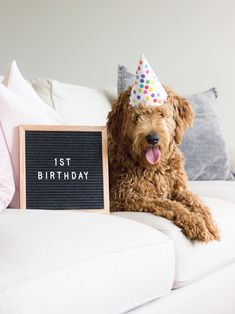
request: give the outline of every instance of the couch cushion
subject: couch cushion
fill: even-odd
[[[106,121],[108,113],[111,109],[109,97],[103,90],[79,86],[80,85],[65,84],[54,80],[52,83],[52,91],[51,96],[56,110],[67,124],[82,125],[106,125]]]
[[[105,97],[103,98],[105,107],[108,99],[109,103],[108,111],[110,110],[112,102],[117,98],[117,88],[108,86],[101,89],[97,89],[79,86],[79,85],[66,84],[62,83],[59,82],[52,79],[42,78],[38,78],[31,81],[32,86],[40,98],[47,104],[51,107],[55,109],[54,98],[52,92],[53,94],[53,84],[57,82],[57,84],[59,83],[59,87],[63,92],[64,87],[69,86],[73,89],[76,89],[82,91],[98,91],[96,100],[99,101],[101,92]],[[73,102],[78,102],[82,99],[80,93],[77,93],[73,99]],[[94,101],[96,99],[92,97]]]
[[[174,275],[174,251],[172,242],[161,232],[142,224],[122,218],[109,215],[71,211],[12,210],[8,209],[0,213],[0,313],[9,314],[27,314],[38,313],[49,314],[53,313],[60,314],[94,313],[99,314],[122,313],[139,305],[168,293],[172,286]]]
[[[174,288],[183,286],[217,269],[225,264],[235,261],[235,204],[219,199],[207,197],[202,199],[211,209],[214,218],[221,232],[221,241],[212,241],[207,244],[188,240],[177,226],[173,224],[173,222],[161,217],[146,213],[122,212],[115,213],[115,215],[133,219],[151,226],[166,234],[174,242],[176,258],[176,270],[174,284]]]

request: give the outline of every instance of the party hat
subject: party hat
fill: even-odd
[[[135,107],[140,103],[144,103],[151,106],[158,106],[163,104],[167,98],[167,94],[164,88],[160,82],[157,76],[154,72],[146,59],[142,53],[140,59],[136,72],[136,76],[134,84],[131,91],[130,100],[130,104]]]

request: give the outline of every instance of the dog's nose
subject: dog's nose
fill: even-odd
[[[153,145],[158,143],[160,139],[160,136],[157,134],[150,134],[146,136],[146,140],[149,144]]]

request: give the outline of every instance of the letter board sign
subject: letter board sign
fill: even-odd
[[[89,210],[95,210],[99,212],[109,212],[108,178],[107,137],[105,127],[50,126],[19,126],[20,148],[20,208],[35,209],[66,209]]]

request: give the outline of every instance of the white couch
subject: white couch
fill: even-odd
[[[0,314],[115,314],[119,313],[152,314],[188,313],[193,314],[235,314],[235,308],[235,182],[209,181],[205,182],[190,182],[192,191],[200,195],[210,207],[222,234],[222,241],[206,244],[190,241],[182,234],[181,230],[170,221],[147,213],[118,212],[110,215],[69,211],[26,210],[8,209],[0,213]],[[115,91],[111,90],[102,91],[65,84],[50,80],[36,80],[32,84],[40,96],[60,113],[68,124],[104,124],[107,113],[110,109],[110,101],[115,95]]]

